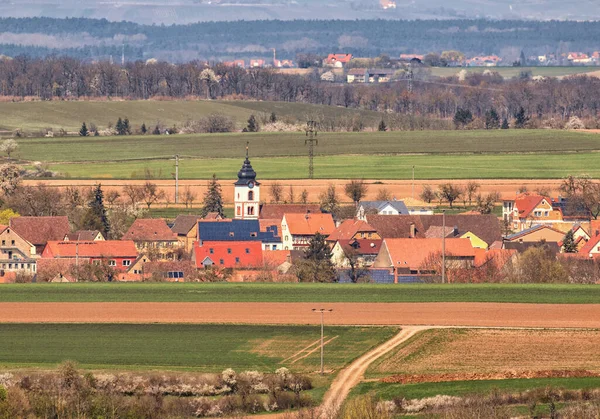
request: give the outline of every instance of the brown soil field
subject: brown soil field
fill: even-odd
[[[270,202],[269,187],[274,181],[282,185],[286,195],[291,184],[297,196],[305,188],[308,192],[310,201],[317,202],[320,193],[324,191],[330,184],[338,185],[340,200],[350,203],[349,199],[343,194],[343,187],[349,180],[322,179],[304,180],[268,180],[262,181],[261,197],[264,202]],[[525,185],[532,191],[540,187],[548,189],[556,193],[561,182],[561,179],[535,180],[512,179],[494,180],[483,180],[473,179],[480,184],[482,193],[499,192],[503,198],[514,197],[520,186]],[[145,180],[103,180],[26,180],[23,184],[32,185],[42,183],[50,187],[64,188],[69,186],[89,187],[101,182],[106,192],[113,189],[121,193],[124,185],[131,184],[144,184]],[[374,200],[380,189],[386,188],[397,199],[410,198],[413,194],[412,181],[400,180],[381,181],[371,180],[364,180],[370,186],[365,200]],[[184,187],[189,186],[197,196],[196,205],[200,203],[206,190],[207,180],[181,180],[180,185],[180,194],[183,194]],[[424,185],[430,185],[435,189],[437,185],[449,182],[458,185],[465,185],[471,180],[419,180],[414,182],[414,197],[417,199]],[[233,203],[233,180],[221,180],[224,202]],[[154,182],[171,197],[174,197],[175,185],[174,180],[155,180]]]
[[[600,304],[571,305],[565,304],[512,304],[490,303],[134,303],[109,303],[88,302],[84,303],[0,303],[0,321],[7,323],[30,322],[86,323],[97,322],[148,323],[222,323],[245,324],[319,324],[320,318],[312,313],[313,308],[334,309],[327,317],[327,324],[340,325],[413,325],[548,328],[600,328]]]
[[[385,381],[402,382],[405,377],[409,382],[428,381],[444,381],[460,379],[466,380],[556,376],[569,376],[578,371],[587,376],[600,372],[600,330],[523,330],[477,329],[432,329],[421,333],[374,363],[369,372],[375,374],[396,374]]]

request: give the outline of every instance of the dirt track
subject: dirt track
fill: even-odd
[[[423,325],[446,326],[589,328],[600,328],[600,304],[563,305],[559,304],[509,304],[487,303],[93,303],[0,303],[0,322],[10,323],[27,322],[70,322],[177,323],[226,323],[249,324],[318,324],[321,318],[310,311],[314,308],[333,308],[333,312],[327,316],[327,323],[338,325]]]

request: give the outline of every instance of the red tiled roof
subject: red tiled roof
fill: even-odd
[[[112,257],[137,258],[137,251],[134,242],[130,240],[109,240],[107,241],[79,242],[49,241],[44,250],[43,257],[66,258],[74,258],[78,256],[82,258],[104,258]]]
[[[273,267],[276,267],[287,261],[290,261],[291,255],[291,250],[278,250],[274,251],[263,251],[263,258],[265,262]]]
[[[202,246],[198,246],[194,247],[196,265],[199,269],[203,267],[203,261],[208,257],[216,267],[227,268],[253,268],[260,267],[263,263],[263,257],[262,244],[259,242],[246,242],[241,241],[237,242],[204,242]]]
[[[310,213],[321,213],[320,205],[306,204],[263,204],[260,209],[260,213],[259,218],[266,219],[277,219],[282,220],[284,214],[299,213],[303,214]]]
[[[69,222],[67,216],[47,217],[28,217],[22,216],[10,219],[9,225],[19,235],[34,245],[39,246],[45,245],[49,241],[56,241],[63,240],[66,235],[70,232]]]
[[[549,205],[553,202],[549,198],[539,195],[531,195],[526,194],[518,196],[515,200],[515,206],[519,209],[519,218],[524,218],[528,217],[531,213],[545,198]]]
[[[259,219],[259,224],[261,233],[262,232],[267,232],[267,228],[275,226],[277,229],[277,236],[281,238],[281,219]]]
[[[295,235],[314,235],[317,233],[328,236],[334,231],[335,225],[331,214],[289,214],[285,213],[284,217],[286,221],[290,234]]]
[[[337,240],[345,251],[355,251],[361,255],[377,255],[380,251],[383,240],[358,239],[354,240]]]
[[[366,232],[375,233],[378,231],[371,226],[365,221],[361,220],[350,219],[343,222],[331,233],[327,239],[328,241],[349,240],[358,232]]]
[[[327,58],[327,62],[330,63],[338,62],[346,63],[350,62],[352,58],[352,54],[329,54]]]
[[[397,268],[409,268],[413,270],[419,269],[430,255],[442,252],[442,239],[385,239],[385,243],[394,266]],[[454,238],[445,240],[446,256],[463,257],[475,257],[475,251],[469,239]]]
[[[177,240],[176,234],[170,229],[164,219],[137,219],[123,236],[121,240],[146,241],[173,241]]]
[[[594,235],[596,236],[592,236],[590,240],[580,249],[579,253],[585,255],[590,254],[593,249],[599,245],[600,239],[600,235]]]

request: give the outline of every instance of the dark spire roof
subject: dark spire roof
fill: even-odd
[[[246,157],[242,166],[242,167],[238,173],[238,181],[234,184],[237,186],[242,186],[247,185],[251,180],[254,184],[259,185],[259,182],[256,181],[256,173],[253,168],[250,162],[249,157],[249,147],[247,142],[246,151]]]

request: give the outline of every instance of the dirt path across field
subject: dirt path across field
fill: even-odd
[[[90,323],[94,322],[149,323],[217,323],[244,324],[319,324],[320,317],[311,312],[313,308],[334,309],[327,318],[327,323],[335,325],[419,325],[442,326],[559,328],[600,328],[600,304],[533,304],[479,303],[257,303],[143,303],[133,302],[120,303],[89,302],[85,303],[0,303],[0,322],[11,323],[27,322]]]
[[[334,380],[325,395],[322,403],[320,407],[320,417],[324,419],[335,417],[335,413],[338,412],[352,388],[359,384],[368,368],[375,360],[389,352],[419,332],[428,329],[428,327],[416,326],[406,326],[396,336],[363,355],[341,371]]]

